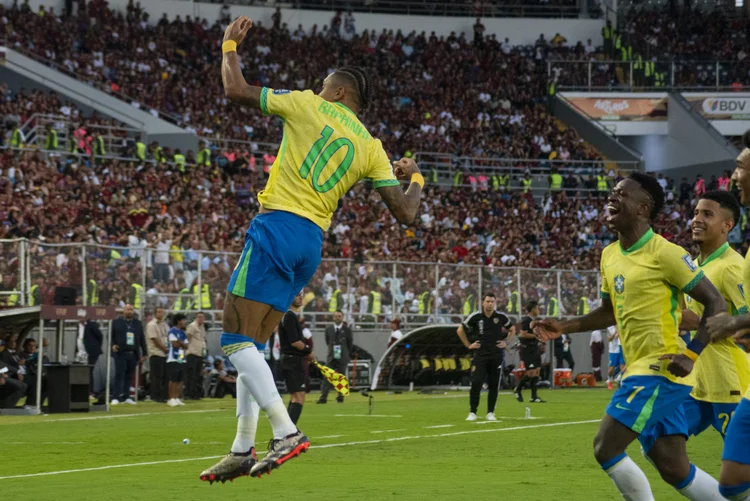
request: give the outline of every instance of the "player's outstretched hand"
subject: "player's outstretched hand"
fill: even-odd
[[[736,329],[734,321],[734,317],[725,312],[722,312],[707,319],[707,328],[712,341],[717,341],[726,338],[735,334]]]
[[[410,158],[404,158],[393,162],[394,174],[397,179],[404,181],[410,181],[412,174],[419,173],[421,172],[414,160]]]
[[[548,319],[538,320],[531,323],[531,328],[539,340],[546,341],[560,337],[562,334],[562,329],[559,321],[553,318],[546,318]]]
[[[507,343],[506,342],[501,340],[502,341],[498,341],[496,345],[498,349],[504,349],[507,347]]]
[[[253,24],[252,20],[246,16],[241,16],[234,21],[226,28],[223,41],[234,41],[239,45],[244,39],[247,33]]]
[[[692,372],[694,365],[693,360],[682,354],[666,354],[661,356],[659,360],[670,360],[667,369],[670,373],[678,377],[684,377],[688,375]]]

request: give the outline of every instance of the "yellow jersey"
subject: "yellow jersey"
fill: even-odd
[[[750,283],[748,280],[750,280],[750,250],[749,248],[746,254],[743,269],[743,283],[746,282]],[[750,387],[749,386],[743,398],[750,400]],[[745,297],[746,301],[746,306],[750,307],[750,302],[747,297]],[[750,361],[750,354],[747,355]],[[744,296],[744,289],[743,294]]]
[[[745,352],[730,337],[718,342],[710,343],[702,352],[694,367],[695,383],[691,396],[698,400],[716,403],[738,403],[750,384],[750,366]],[[724,297],[729,306],[729,313],[733,315],[744,314],[748,311],[745,301],[742,276],[743,270],[743,258],[726,243],[700,263],[697,259],[695,262]],[[697,314],[700,318],[703,314],[704,306],[688,296],[685,300],[687,309]]]
[[[340,103],[326,101],[309,90],[303,91],[273,90],[265,87],[261,90],[260,107],[263,114],[279,116],[283,121],[283,138],[276,159],[271,167],[270,176],[264,190],[257,195],[262,208],[290,212],[314,222],[325,231],[330,227],[332,213],[338,208],[338,202],[353,185],[363,179],[371,179],[375,188],[399,185],[388,157],[380,141],[371,136],[354,112]]]
[[[678,354],[684,350],[686,343],[678,336],[681,317],[682,294],[690,291],[705,275],[694,263],[691,256],[682,248],[669,242],[649,229],[633,246],[626,250],[621,247],[619,242],[612,243],[603,250],[601,260],[601,297],[605,300],[611,300],[627,367],[625,378],[635,375],[648,375],[663,376],[674,382],[692,385],[692,377],[678,378],[667,371],[668,360],[658,360],[663,354]]]

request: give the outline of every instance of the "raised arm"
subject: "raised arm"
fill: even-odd
[[[399,223],[407,225],[412,223],[416,216],[420,203],[422,188],[424,181],[417,165],[412,159],[403,158],[393,163],[394,169],[394,173],[397,179],[410,182],[408,189],[404,192],[401,186],[383,186],[376,189],[391,213]]]
[[[243,41],[247,33],[252,26],[252,21],[249,17],[241,16],[229,25],[225,31],[222,47],[223,56],[221,70],[225,96],[231,101],[255,108],[259,107],[261,91],[260,87],[248,85],[243,76],[236,50],[237,46]]]

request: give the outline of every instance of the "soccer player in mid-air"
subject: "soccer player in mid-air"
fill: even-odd
[[[719,483],[721,494],[730,501],[750,501],[750,388],[748,388],[730,421],[727,428],[722,457],[722,464]],[[736,341],[744,340],[750,328],[750,314],[736,316],[722,315],[709,319],[708,329],[713,341],[734,335]],[[750,208],[750,130],[743,135],[743,143],[745,147],[737,158],[736,167],[732,179],[740,191],[740,202],[746,209]],[[743,283],[750,283],[750,249],[746,254],[743,269]],[[747,306],[750,307],[750,302],[746,296]]]
[[[731,338],[707,344],[693,371],[695,382],[691,395],[682,403],[684,420],[670,416],[642,433],[640,439],[644,453],[658,466],[662,478],[689,499],[696,501],[722,500],[718,482],[690,464],[685,449],[670,447],[669,435],[696,436],[712,425],[724,438],[728,423],[750,382],[750,366],[746,354]],[[729,313],[735,315],[747,313],[742,276],[743,258],[728,245],[728,234],[739,221],[741,209],[734,195],[726,191],[711,191],[704,194],[697,203],[691,225],[693,241],[700,247],[700,256],[695,262],[724,297],[729,306]],[[682,330],[695,331],[699,326],[703,305],[687,296],[681,326]],[[680,474],[686,467],[690,468],[690,475],[683,479]],[[697,476],[701,476],[695,489],[688,488]]]
[[[594,441],[595,458],[627,501],[653,501],[653,497],[647,477],[626,453],[626,448],[644,431],[669,416],[680,418],[681,404],[691,392],[692,384],[688,376],[692,371],[694,363],[709,340],[704,319],[727,310],[726,302],[685,250],[653,232],[651,222],[659,215],[664,203],[664,193],[656,179],[646,174],[634,172],[616,185],[608,200],[608,225],[617,232],[619,240],[603,249],[601,260],[601,288],[602,304],[587,315],[561,322],[551,318],[535,322],[533,327],[540,336],[549,338],[565,333],[585,332],[617,324],[628,369],[620,387],[613,395]],[[705,305],[704,313],[694,338],[687,347],[678,335],[681,316],[680,302],[683,292]],[[664,437],[670,447],[685,449],[685,436],[674,435]],[[674,475],[685,479],[692,474],[688,463],[681,465]],[[687,490],[704,488],[699,483],[705,475],[697,475]]]
[[[243,16],[234,21],[224,32],[222,78],[226,97],[231,101],[283,119],[284,136],[265,189],[257,195],[261,208],[247,231],[244,249],[231,277],[224,307],[221,345],[238,371],[237,398],[238,432],[229,454],[199,477],[206,481],[227,481],[242,475],[261,476],[308,449],[310,441],[293,423],[276,388],[272,374],[262,354],[264,345],[294,298],[314,274],[320,262],[323,237],[341,197],[357,182],[369,178],[397,222],[409,225],[416,216],[424,181],[415,162],[408,158],[391,164],[380,142],[369,134],[357,115],[371,100],[373,90],[368,74],[355,67],[340,68],[326,77],[321,92],[276,90],[248,85],[244,79],[236,50],[252,26],[252,20]],[[264,410],[272,426],[274,437],[263,460],[256,460],[254,444],[259,408]],[[411,182],[406,192],[401,188],[399,179]]]

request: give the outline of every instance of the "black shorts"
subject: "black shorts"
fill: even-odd
[[[281,373],[286,385],[288,393],[304,392],[306,389],[306,377],[304,369],[304,359],[302,356],[292,355],[282,355],[281,362]]]
[[[521,353],[521,358],[525,366],[526,370],[538,369],[541,368],[542,361],[541,358],[541,353],[538,349],[534,351],[524,352]]]
[[[183,381],[183,363],[177,362],[170,362],[166,364],[167,368],[167,377],[169,382],[175,383]]]

